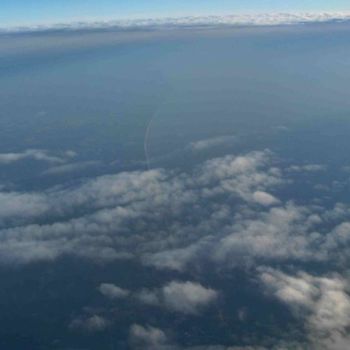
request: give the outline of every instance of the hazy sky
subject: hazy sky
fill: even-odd
[[[1,26],[8,26],[22,24],[49,23],[62,21],[66,22],[80,20],[152,16],[168,16],[204,14],[220,14],[240,12],[259,12],[282,11],[339,11],[350,10],[349,0],[240,0],[151,0],[73,0],[2,0],[0,7],[0,16]]]

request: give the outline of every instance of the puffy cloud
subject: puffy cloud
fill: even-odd
[[[176,247],[184,250],[190,261],[192,253],[196,252],[200,241],[205,242],[215,230],[219,230],[225,220],[228,220],[235,205],[223,205],[220,196],[227,196],[231,201],[251,203],[254,192],[264,190],[282,183],[279,171],[274,168],[269,168],[269,152],[253,152],[242,157],[228,156],[211,160],[196,168],[193,173],[174,173],[163,170],[137,171],[101,176],[74,187],[48,189],[39,193],[0,192],[0,196],[6,199],[0,211],[0,215],[4,228],[0,230],[2,261],[8,260],[22,262],[26,262],[32,259],[54,258],[62,254],[71,254],[105,260],[129,257],[139,255],[144,261],[156,259],[156,255]],[[171,223],[165,229],[164,222],[165,218]],[[190,222],[198,222],[195,228]]]
[[[73,157],[73,151],[68,151],[61,157],[51,155],[45,150],[33,149],[29,149],[22,152],[14,153],[0,153],[0,164],[8,164],[16,162],[22,160],[26,159],[30,159],[38,161],[42,161],[50,163],[63,163],[69,158]]]
[[[217,291],[210,288],[206,288],[201,285],[197,283],[189,282],[181,282],[173,281],[163,287],[161,291],[161,296],[162,302],[164,306],[171,310],[184,313],[191,314],[196,314],[199,310],[201,308],[211,303],[217,299],[218,295]]]
[[[95,332],[99,332],[103,331],[108,327],[110,323],[108,320],[101,316],[97,315],[91,315],[93,316],[83,317],[79,317],[71,321],[72,322],[68,325],[71,330],[75,330],[94,333]]]
[[[215,147],[231,143],[235,141],[237,137],[230,135],[226,135],[228,136],[222,136],[211,138],[200,140],[193,142],[189,145],[189,148],[194,151],[202,151]]]
[[[294,172],[318,172],[327,170],[325,165],[317,164],[307,164],[305,165],[293,165],[287,168],[287,171]]]
[[[266,289],[280,300],[290,306],[296,315],[303,319],[310,332],[309,336],[314,348],[327,349],[346,349],[341,346],[350,340],[347,336],[347,330],[350,325],[350,297],[348,293],[349,289],[348,282],[338,275],[334,274],[326,277],[321,277],[313,276],[304,272],[300,272],[293,276],[288,275],[280,271],[269,268],[260,268],[261,273],[260,277]]]
[[[214,345],[184,346],[180,346],[175,342],[170,340],[163,330],[155,327],[149,326],[143,326],[138,324],[134,324],[130,327],[129,334],[129,344],[132,349],[141,349],[164,350],[266,350],[266,347],[254,346],[230,346]],[[272,348],[277,350],[281,350],[285,348],[277,347]]]
[[[141,201],[148,197],[160,202],[162,195],[167,196],[167,190],[166,176],[160,171],[145,172],[121,173],[117,175],[108,175],[89,180],[80,186],[73,188],[57,188],[38,193],[4,192],[0,192],[0,195],[3,199],[3,203],[0,213],[0,218],[7,221],[15,218],[16,220],[20,217],[34,222],[40,217],[50,215],[52,221],[55,217],[71,216],[74,210],[100,209],[127,205],[134,201]],[[171,189],[171,184],[169,184],[168,192]]]
[[[0,207],[0,226],[11,223],[11,221],[15,221],[17,225],[22,222],[24,222],[29,219],[37,217],[47,212],[49,208],[49,204],[45,195],[40,193],[30,193],[8,192],[0,192],[0,201],[2,204]]]
[[[241,217],[236,223],[231,226],[231,232],[223,237],[217,245],[214,252],[214,256],[216,260],[229,262],[242,261],[249,261],[253,259],[289,260],[291,259],[306,260],[311,259],[313,260],[322,259],[322,252],[314,252],[311,246],[320,238],[318,233],[305,234],[310,229],[307,225],[307,220],[309,213],[306,208],[296,206],[289,202],[286,206],[273,208],[268,211],[253,216],[253,218],[247,217]]]
[[[332,209],[312,206],[299,206],[291,202],[283,203],[269,193],[287,182],[283,177],[280,169],[273,165],[273,156],[268,150],[237,156],[230,155],[209,160],[186,173],[167,171],[163,169],[144,171],[123,172],[115,175],[100,176],[73,187],[58,187],[35,193],[0,192],[3,204],[0,210],[0,263],[25,263],[37,260],[51,260],[67,253],[100,261],[137,258],[147,265],[181,271],[188,266],[200,264],[204,261],[228,267],[239,264],[253,264],[258,261],[319,261],[330,261],[341,266],[350,255],[350,251],[347,247],[350,217],[350,210],[346,205],[338,204]],[[319,226],[328,227],[328,232],[321,231]]]
[[[204,163],[199,172],[198,180],[204,188],[203,191],[204,196],[209,197],[222,194],[228,194],[235,195],[249,202],[254,202],[253,193],[257,191],[264,191],[265,189],[277,186],[282,183],[281,174],[280,170],[274,167],[267,167],[271,161],[271,153],[267,150],[262,152],[252,152],[245,156],[233,156],[229,155],[224,157],[212,159]]]
[[[155,290],[143,289],[136,293],[135,294],[135,298],[140,302],[149,305],[156,306],[160,306],[161,302],[160,298],[161,298],[159,294],[159,290]]]
[[[145,262],[159,268],[168,268],[181,271],[189,265],[202,260],[213,262],[225,267],[265,262],[311,262],[327,262],[340,267],[344,265],[350,255],[348,244],[350,237],[350,226],[347,221],[335,226],[333,222],[349,216],[348,209],[341,209],[338,204],[333,210],[325,210],[321,208],[303,207],[289,202],[284,205],[280,205],[263,211],[240,209],[230,218],[226,217],[224,223],[220,222],[220,233],[206,236],[193,243],[180,248],[161,251],[145,257]],[[326,233],[322,227],[332,228]],[[214,224],[210,229],[215,232]]]
[[[140,302],[149,305],[162,307],[171,311],[174,311],[186,314],[190,314],[194,315],[199,313],[202,309],[217,300],[219,293],[215,290],[205,287],[198,283],[188,281],[186,282],[173,281],[160,288],[150,290],[148,289],[143,289],[137,292],[133,296]]]
[[[94,168],[100,165],[101,165],[101,163],[97,161],[86,161],[84,162],[79,162],[60,165],[52,167],[51,167],[43,172],[43,175],[60,175],[68,173],[76,172],[84,170],[91,168]]]
[[[139,349],[152,349],[156,350],[159,349],[163,349],[167,345],[168,341],[167,337],[163,331],[157,328],[149,326],[145,327],[137,324],[135,324],[130,327],[129,334],[129,342],[132,348]]]
[[[128,290],[124,289],[121,288],[113,284],[107,283],[103,283],[99,286],[98,291],[99,289],[100,293],[107,297],[111,299],[118,299],[127,297],[130,293]]]
[[[257,191],[253,193],[253,200],[260,204],[265,206],[269,206],[275,204],[276,204],[280,201],[279,200],[270,194],[266,192],[261,191]]]
[[[160,288],[150,289],[144,289],[131,293],[129,290],[123,289],[113,284],[107,283],[101,284],[98,289],[103,295],[111,299],[121,299],[129,296],[144,304],[161,307],[171,311],[174,311],[186,314],[191,314],[195,315],[205,307],[217,300],[219,294],[215,289],[207,288],[198,283],[188,281],[184,282],[176,281],[172,281]]]
[[[211,239],[205,238],[194,243],[182,248],[172,249],[167,249],[144,256],[143,261],[146,265],[150,265],[160,269],[167,269],[181,271],[190,263],[197,257],[201,255],[203,251],[208,251],[208,246],[211,242]],[[209,259],[209,253],[208,256]]]

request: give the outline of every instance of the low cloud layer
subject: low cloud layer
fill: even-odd
[[[197,314],[204,307],[215,301],[218,297],[218,292],[210,288],[206,288],[197,283],[173,281],[159,289],[153,290],[149,290],[145,289],[138,293],[137,292],[136,298],[141,302],[146,304],[164,307],[170,310],[187,314]]]
[[[56,164],[60,164],[65,163],[69,159],[75,156],[75,152],[71,151],[68,151],[59,156],[50,154],[47,150],[33,149],[29,149],[22,152],[14,153],[0,153],[0,164],[9,164],[17,162],[23,160],[28,159]]]
[[[198,166],[190,174],[161,170],[126,172],[115,175],[100,176],[73,188],[56,188],[38,193],[0,192],[4,204],[0,210],[1,262],[22,263],[38,260],[51,260],[63,255],[70,254],[102,261],[136,258],[146,264],[162,269],[182,270],[187,266],[198,263],[202,260],[220,264],[250,264],[258,260],[285,261],[328,261],[340,265],[349,255],[346,245],[348,241],[347,233],[350,210],[340,204],[331,210],[315,206],[298,205],[290,201],[283,202],[272,193],[282,186],[288,186],[288,179],[283,176],[283,171],[273,164],[273,155],[268,151],[250,153],[243,156],[227,156],[210,160]],[[324,233],[322,226],[330,228]]]
[[[117,299],[126,298],[130,293],[128,290],[121,288],[113,284],[109,283],[104,283],[100,285],[98,289],[99,289],[100,293],[110,299]]]
[[[115,304],[126,303],[157,308],[157,312],[171,313],[185,317],[198,317],[223,297],[221,289],[205,283],[205,266],[209,265],[220,271],[231,271],[236,268],[249,271],[258,282],[262,294],[272,298],[291,311],[294,316],[304,327],[307,334],[306,346],[316,349],[343,349],[348,340],[347,331],[350,326],[350,305],[348,271],[350,231],[350,207],[343,203],[335,203],[333,207],[322,205],[322,201],[298,203],[280,194],[282,190],[294,184],[290,174],[296,171],[306,173],[317,169],[302,166],[292,171],[289,165],[284,167],[270,151],[266,150],[240,155],[229,155],[208,160],[185,172],[162,169],[126,172],[96,177],[75,185],[54,187],[41,192],[26,193],[1,190],[0,195],[3,204],[0,209],[0,263],[21,265],[39,261],[52,261],[66,255],[107,263],[120,259],[131,260],[155,271],[170,271],[181,275],[194,270],[202,279],[173,279],[154,287],[141,287],[134,291],[105,280],[96,287],[107,303]],[[241,349],[226,346],[181,347],[176,340],[169,338],[166,331],[153,326],[136,324],[130,327],[129,342],[134,349]],[[105,314],[89,314],[76,317],[70,323],[69,329],[87,332],[100,332],[111,325]],[[322,271],[307,271],[307,266],[322,266]],[[254,345],[242,349],[260,349]],[[275,349],[284,349],[278,343]]]
[[[111,300],[122,299],[130,296],[132,298],[143,304],[162,308],[180,313],[196,315],[207,306],[216,301],[219,295],[219,293],[213,289],[205,287],[198,283],[188,281],[184,282],[176,281],[172,281],[162,287],[154,289],[143,289],[133,293],[130,291],[109,283],[104,283],[99,286],[100,293]]]
[[[80,317],[73,319],[69,325],[70,330],[90,333],[101,332],[105,330],[109,325],[109,321],[104,318],[104,317],[97,315],[91,315],[93,316],[84,317]]]
[[[183,28],[212,28],[234,26],[256,26],[287,25],[305,23],[345,21],[350,19],[350,14],[347,12],[300,12],[298,13],[271,13],[249,14],[224,15],[220,16],[194,16],[167,18],[156,18],[120,20],[72,23],[48,25],[34,25],[29,27],[11,28],[2,28],[0,32],[46,31],[53,30],[75,31],[76,30],[102,30],[115,30],[156,29]]]
[[[153,253],[166,250],[167,246],[185,246],[211,237],[214,226],[226,220],[235,206],[245,203],[255,203],[254,193],[282,184],[280,171],[276,168],[268,168],[269,152],[252,152],[245,156],[228,156],[211,160],[196,168],[192,174],[167,172],[163,169],[139,172],[126,172],[115,175],[102,176],[74,188],[50,189],[41,193],[0,192],[5,203],[0,212],[0,222],[4,228],[0,230],[2,261],[23,262],[45,259],[53,259],[63,254],[71,254],[106,260],[133,256],[142,250],[145,261],[152,259]],[[224,196],[232,205],[232,209],[221,201]],[[165,229],[163,224],[166,217],[172,224]],[[51,222],[38,224],[37,220],[44,221],[49,215]],[[198,222],[198,227],[193,227],[185,222]],[[190,230],[199,232],[195,235],[186,234]],[[145,226],[141,233],[136,227]],[[71,216],[82,211],[82,216]],[[153,227],[150,232],[147,227]],[[19,219],[22,224],[18,225]]]
[[[168,337],[166,333],[162,330],[158,328],[147,325],[145,326],[137,324],[133,324],[130,328],[129,333],[129,344],[131,349],[168,350],[266,350],[266,347],[254,346],[226,346],[218,345],[198,346],[184,347],[179,345]],[[275,350],[282,349],[284,348],[277,348],[276,346]]]
[[[227,144],[232,144],[235,140],[236,142],[236,137],[231,135],[226,135],[228,136],[219,136],[217,137],[200,140],[190,143],[189,148],[190,149],[195,152],[204,151],[208,149],[220,146]]]
[[[261,279],[267,290],[280,300],[288,305],[296,315],[303,321],[310,332],[309,335],[313,347],[323,349],[346,349],[349,343],[348,330],[350,326],[350,304],[349,285],[347,281],[337,274],[330,275],[326,277],[317,277],[304,272],[300,272],[295,275],[289,275],[277,270],[269,268],[261,268]]]

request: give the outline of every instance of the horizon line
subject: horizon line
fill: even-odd
[[[0,34],[48,32],[53,31],[75,31],[79,30],[83,31],[96,30],[114,30],[156,29],[179,28],[223,27],[246,26],[266,26],[289,25],[337,22],[344,22],[350,20],[350,11],[336,11],[332,12],[326,11],[300,12],[270,12],[248,13],[217,15],[196,15],[144,17],[88,20],[65,21],[50,23],[45,23],[25,25],[16,25],[4,27],[0,27]]]

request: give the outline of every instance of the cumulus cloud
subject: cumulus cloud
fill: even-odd
[[[198,175],[198,180],[204,188],[203,192],[205,196],[210,197],[225,193],[229,193],[250,202],[254,201],[253,197],[253,193],[257,191],[264,191],[264,189],[277,186],[282,183],[280,170],[274,167],[267,168],[271,159],[271,153],[267,150],[262,152],[252,152],[247,156],[233,156],[229,155],[224,157],[211,159],[203,164]]]
[[[162,288],[162,296],[164,304],[169,309],[180,312],[191,314],[197,313],[200,308],[207,305],[211,303],[217,299],[218,295],[217,291],[210,288],[206,288],[201,285],[197,283],[189,282],[185,282],[185,283],[173,281],[167,285]]]
[[[316,232],[310,234],[306,234],[309,228],[306,226],[309,213],[306,208],[296,206],[292,203],[288,203],[283,207],[275,207],[266,212],[263,212],[251,218],[249,216],[245,218],[241,217],[236,223],[231,226],[231,233],[227,234],[220,240],[215,249],[214,254],[215,259],[220,261],[233,262],[241,260],[249,261],[251,259],[263,259],[278,260],[299,259],[303,260],[312,259],[319,259],[323,258],[311,249],[311,245],[320,238]]]
[[[43,172],[43,175],[60,175],[68,173],[76,172],[86,170],[86,169],[98,167],[101,163],[97,161],[86,161],[84,162],[79,162],[60,165],[52,167],[51,167]]]
[[[91,315],[93,316],[84,317],[80,317],[73,319],[69,325],[70,330],[74,330],[92,333],[104,331],[110,324],[108,320],[101,316],[97,315]]]
[[[7,199],[0,211],[0,218],[5,226],[0,232],[2,262],[7,260],[27,262],[31,259],[51,259],[63,254],[72,254],[106,260],[139,255],[146,260],[155,254],[175,246],[180,250],[193,244],[197,245],[200,240],[206,240],[212,233],[213,229],[229,218],[236,203],[254,202],[253,195],[256,191],[263,191],[282,183],[280,172],[275,168],[269,168],[268,159],[271,155],[267,152],[251,152],[245,156],[228,156],[211,160],[196,168],[193,173],[174,173],[163,170],[137,171],[101,176],[74,187],[49,189],[39,193],[2,192],[0,195]],[[232,206],[222,205],[222,195],[232,202]],[[171,223],[166,229],[163,224],[165,217]],[[188,235],[189,231],[197,231],[198,235]],[[187,223],[198,222],[198,228]],[[145,227],[141,235],[139,227]],[[50,222],[45,222],[46,217],[50,217]],[[84,213],[79,216],[74,213]]]
[[[138,171],[101,176],[67,188],[62,186],[35,193],[0,192],[3,204],[0,209],[0,262],[4,264],[15,263],[27,263],[40,260],[53,260],[60,256],[68,254],[105,262],[117,259],[138,259],[141,263],[161,269],[170,269],[179,271],[209,263],[227,269],[236,266],[255,266],[261,264],[316,262],[341,270],[346,266],[350,253],[350,211],[347,205],[340,204],[328,209],[316,206],[298,205],[292,202],[284,203],[269,193],[278,193],[278,187],[287,184],[270,151],[263,151],[237,156],[231,155],[210,160],[185,173],[164,170]],[[308,310],[303,319],[313,334],[327,331],[340,342],[348,321],[347,316],[338,310],[336,316],[327,316],[329,304],[335,311],[338,304],[346,311],[348,302],[343,279],[333,276],[327,279],[301,274],[289,277],[267,270],[262,273],[262,280],[266,285],[269,279],[275,296],[302,314],[302,310]],[[184,315],[197,315],[219,297],[218,292],[199,283],[173,281],[163,286],[131,292],[111,283],[104,283],[98,287],[103,295],[111,299],[131,298],[141,303]],[[88,316],[72,321],[72,327],[84,329],[102,328],[107,325],[99,318]],[[316,305],[322,312],[316,313]]]
[[[1,190],[0,195],[3,204],[0,210],[0,264],[23,264],[41,260],[53,260],[64,255],[73,255],[107,263],[116,259],[134,259],[145,265],[161,269],[177,270],[176,275],[186,271],[200,271],[209,264],[222,270],[239,267],[274,266],[300,265],[315,262],[326,269],[324,277],[304,272],[290,274],[269,268],[258,269],[259,278],[267,292],[288,306],[305,326],[310,344],[321,344],[319,348],[332,349],[328,342],[332,339],[339,349],[347,342],[346,331],[350,326],[349,315],[348,281],[333,271],[345,274],[350,254],[350,206],[338,202],[333,208],[306,203],[302,205],[279,198],[279,187],[288,185],[291,172],[281,168],[271,151],[265,150],[241,155],[228,155],[208,160],[185,172],[157,169],[146,171],[131,171],[88,179],[78,184],[51,188],[41,192],[25,193]],[[97,287],[100,293],[113,301],[126,299],[177,314],[197,317],[220,297],[217,290],[195,282],[174,280],[158,287],[130,291],[111,283],[104,283]],[[130,343],[139,348],[182,349],[178,344],[168,341],[163,331],[140,326],[130,331]],[[70,328],[88,331],[101,331],[110,324],[102,315],[79,316],[71,322]],[[218,349],[232,349],[214,345]]]
[[[294,313],[305,322],[306,327],[310,329],[309,337],[315,348],[334,349],[341,349],[342,344],[348,343],[350,339],[347,334],[347,330],[350,325],[350,297],[348,293],[349,289],[347,281],[335,274],[324,277],[313,276],[304,272],[300,272],[295,275],[288,275],[280,271],[269,268],[260,268],[261,273],[260,277],[266,289],[280,300],[290,306]]]
[[[231,135],[226,135],[228,136],[219,136],[217,137],[200,140],[190,143],[189,148],[194,151],[202,151],[215,147],[231,143],[236,140],[236,137]]]
[[[0,214],[0,219],[8,221],[20,218],[35,222],[39,217],[50,215],[52,220],[56,216],[61,217],[66,215],[70,216],[74,210],[91,209],[97,210],[110,207],[125,206],[135,200],[144,198],[148,196],[151,197],[151,191],[157,191],[156,195],[161,195],[162,189],[166,189],[166,176],[160,171],[151,171],[149,172],[143,172],[123,173],[116,175],[108,175],[89,180],[80,186],[74,187],[49,189],[49,190],[42,192],[23,193],[19,192],[0,192],[0,196],[4,199]]]
[[[257,191],[253,193],[253,200],[260,204],[265,206],[269,206],[275,204],[276,204],[280,201],[272,195],[266,192],[261,191]]]
[[[196,315],[207,306],[217,300],[219,294],[215,289],[207,288],[198,283],[188,281],[184,282],[176,281],[172,281],[160,288],[150,289],[144,289],[131,293],[129,290],[123,289],[113,284],[107,283],[101,284],[98,289],[103,295],[110,299],[121,299],[129,296],[144,304],[160,307],[168,310],[186,314]]]
[[[49,205],[47,201],[47,197],[43,194],[37,193],[30,193],[8,192],[2,191],[4,192],[0,192],[0,201],[2,204],[0,207],[0,226],[4,225],[4,222],[8,224],[12,221],[16,221],[17,224],[27,220],[33,218],[37,217],[47,212]]]
[[[130,293],[128,290],[121,288],[113,284],[109,283],[103,283],[99,286],[98,291],[99,289],[100,293],[107,297],[111,299],[119,299],[127,297]]]
[[[166,308],[170,310],[187,314],[196,314],[204,307],[214,302],[218,297],[218,292],[210,288],[206,288],[197,283],[187,281],[185,282],[172,281],[160,289],[152,290],[147,290],[145,289],[136,295],[137,299],[142,302],[151,305],[157,305]]]
[[[198,257],[201,256],[203,251],[211,251],[207,248],[212,242],[211,237],[206,237],[187,246],[173,249],[165,249],[151,254],[147,254],[143,257],[143,261],[146,265],[150,265],[160,269],[168,269],[172,270],[181,271],[189,264]],[[208,256],[209,259],[209,253]]]
[[[73,157],[76,154],[72,151],[65,152],[61,157],[52,155],[48,151],[44,150],[34,149],[29,149],[22,152],[14,153],[0,153],[0,164],[8,164],[20,161],[26,159],[30,159],[38,161],[42,161],[50,163],[63,163],[69,158]]]
[[[325,165],[317,164],[306,164],[304,165],[293,165],[287,168],[287,171],[294,172],[318,172],[327,170]]]
[[[137,349],[153,349],[155,350],[160,349],[164,349],[168,342],[168,338],[162,330],[151,326],[147,326],[145,327],[141,325],[135,324],[130,327],[129,334],[129,342],[132,348]]]
[[[36,193],[0,192],[3,204],[0,210],[0,263],[26,263],[37,260],[52,260],[62,255],[69,254],[101,261],[137,258],[143,263],[162,269],[166,268],[181,271],[192,264],[199,264],[203,261],[229,266],[240,264],[252,264],[258,261],[315,261],[320,262],[330,261],[341,266],[350,254],[347,247],[350,212],[346,205],[338,204],[332,210],[314,206],[301,206],[291,202],[284,203],[270,193],[276,193],[279,187],[289,183],[283,177],[283,171],[274,164],[273,155],[268,150],[236,156],[232,155],[211,159],[185,173],[157,169],[148,171],[123,172],[115,175],[106,175],[91,179],[73,187],[62,186]],[[326,233],[320,226],[329,228]]]
[[[166,268],[180,271],[197,261],[204,260],[224,266],[254,265],[260,262],[324,262],[340,267],[345,265],[350,255],[348,247],[350,236],[349,213],[348,209],[337,204],[332,210],[327,210],[317,207],[298,206],[291,202],[271,208],[265,211],[258,211],[250,209],[242,209],[235,213],[231,218],[227,217],[225,221],[217,221],[221,224],[219,234],[214,234],[199,238],[196,242],[180,248],[164,250],[145,257],[145,262],[159,268]],[[333,221],[344,220],[344,215],[347,219],[338,225]],[[215,232],[215,226],[211,220],[211,230]],[[331,228],[327,232],[323,231],[325,227]]]
[[[164,350],[266,350],[266,347],[254,346],[232,346],[214,345],[184,346],[179,345],[174,341],[169,338],[164,331],[158,328],[147,325],[148,326],[144,326],[137,324],[133,324],[129,330],[129,344],[132,349],[141,349]],[[273,349],[278,350],[282,350],[282,347],[273,347]]]

